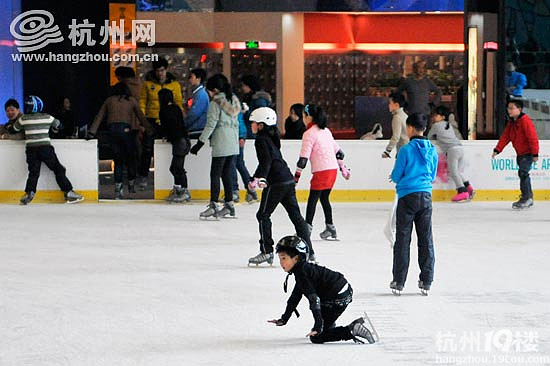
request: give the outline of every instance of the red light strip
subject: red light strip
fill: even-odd
[[[442,51],[463,52],[465,48],[464,44],[460,43],[363,43],[349,44],[327,43],[304,43],[303,49],[307,51],[338,50],[346,50],[353,51],[351,50],[368,51]]]

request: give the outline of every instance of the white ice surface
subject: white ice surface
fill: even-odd
[[[292,317],[286,327],[276,327],[265,321],[281,316],[288,296],[282,289],[285,273],[276,265],[270,268],[247,268],[247,259],[258,252],[256,213],[258,205],[237,205],[238,219],[204,223],[197,219],[204,204],[180,205],[142,203],[0,206],[0,366],[53,365],[153,365],[415,365],[456,364],[439,362],[435,356],[503,356],[502,352],[483,353],[464,350],[464,335],[503,330],[537,332],[537,352],[528,354],[535,357],[550,356],[550,290],[549,286],[550,202],[537,202],[530,211],[512,212],[510,202],[435,203],[433,219],[436,260],[434,284],[428,297],[419,296],[416,286],[418,271],[414,241],[408,280],[402,297],[391,296],[388,286],[391,279],[392,253],[381,231],[391,203],[365,204],[333,204],[335,222],[341,242],[328,242],[317,239],[323,225],[322,209],[318,206],[314,227],[313,241],[320,263],[343,273],[355,289],[354,299],[337,324],[347,324],[367,310],[382,338],[376,345],[357,345],[350,341],[314,346],[304,337],[313,324],[306,300],[299,304],[300,318]],[[274,239],[295,232],[281,206],[273,216]],[[457,352],[438,352],[438,332],[454,335]],[[523,364],[550,364],[542,360]]]

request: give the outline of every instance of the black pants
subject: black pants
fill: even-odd
[[[296,197],[295,188],[295,183],[291,181],[287,183],[276,183],[265,188],[262,193],[261,200],[256,216],[259,224],[260,238],[260,251],[263,253],[269,253],[273,252],[272,223],[270,217],[279,203],[281,203],[287,212],[289,217],[295,228],[297,235],[307,243],[311,254],[315,254],[310,239],[310,234],[306,223],[301,214]]]
[[[333,223],[332,214],[332,210],[329,198],[331,192],[331,188],[326,190],[310,190],[308,200],[306,212],[306,222],[311,225],[312,225],[317,203],[319,199],[320,199],[323,210],[325,217],[325,223],[328,225]]]
[[[188,188],[188,183],[186,174],[186,170],[184,168],[185,156],[173,155],[170,167],[170,171],[174,177],[174,184],[179,185],[184,188]]]
[[[154,131],[153,135],[143,134],[142,143],[142,148],[140,161],[138,170],[139,176],[143,177],[147,177],[149,173],[150,166],[154,153],[154,142],[155,138],[162,137],[161,129],[155,118],[147,118],[149,124],[153,127]]]
[[[522,199],[526,199],[533,198],[533,196],[530,179],[529,172],[531,168],[533,162],[533,158],[531,154],[517,156],[517,163],[519,167],[518,171],[518,175],[520,179],[520,183],[521,195]]]
[[[131,130],[130,124],[124,123],[112,123],[108,125],[111,137],[111,145],[114,156],[114,175],[115,183],[122,183],[124,167],[126,164],[128,175],[128,180],[133,180],[136,178],[137,170],[137,146],[135,145],[137,133],[137,130]]]
[[[348,290],[343,293],[338,295],[338,299],[330,302],[321,301],[321,313],[324,323],[323,330],[320,334],[310,337],[310,341],[317,344],[321,343],[345,340],[349,340],[353,338],[351,331],[347,326],[342,326],[336,327],[335,322],[342,314],[346,309],[349,303],[351,303],[353,291],[350,285]]]
[[[404,284],[406,280],[409,265],[410,255],[410,245],[413,223],[413,221],[415,226],[418,240],[418,261],[420,269],[420,280],[427,284],[431,284],[433,279],[434,265],[435,260],[432,233],[431,217],[432,215],[432,201],[431,194],[427,192],[415,192],[399,198],[397,208],[396,242],[394,247],[393,266],[393,280],[399,284]]]
[[[231,156],[217,157],[212,157],[210,175],[210,186],[211,196],[210,201],[217,202],[219,197],[220,189],[220,177],[224,187],[224,201],[227,202],[233,201],[232,194],[232,172],[234,155]]]
[[[62,191],[65,192],[72,190],[72,185],[66,176],[66,169],[59,161],[55,153],[54,147],[50,145],[43,146],[26,146],[26,159],[28,166],[29,173],[25,188],[25,192],[36,192],[38,180],[40,173],[41,163],[44,162],[48,168],[54,172],[57,183]]]

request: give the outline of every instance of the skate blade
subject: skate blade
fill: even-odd
[[[326,238],[320,238],[326,241],[340,241],[340,239],[339,238],[335,238],[330,237]]]
[[[249,262],[248,265],[249,268],[268,268],[273,267],[273,263],[264,262],[259,264]],[[262,264],[269,264],[267,265],[263,265],[262,267]]]
[[[219,218],[214,216],[199,216],[199,219],[203,221],[219,221]]]
[[[229,216],[225,215],[227,216],[222,216],[219,218],[224,219],[237,219],[237,216]]]
[[[396,295],[397,296],[401,296],[401,290],[393,289],[392,290],[392,294]]]
[[[366,319],[370,326],[372,330],[373,337],[375,341],[375,342],[379,342],[380,338],[376,329],[372,323],[371,319],[370,318],[366,312],[364,312],[364,317],[362,318]]]
[[[422,289],[420,289],[420,292],[422,296],[428,296],[428,290]]]
[[[81,199],[77,199],[72,201],[66,201],[66,204],[73,204],[81,202],[85,199],[83,198],[79,198]]]

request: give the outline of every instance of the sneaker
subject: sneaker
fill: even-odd
[[[456,194],[451,200],[453,202],[457,202],[455,203],[461,202],[465,202],[469,200],[470,198],[470,196],[468,192],[467,191],[465,192],[461,192]]]
[[[534,202],[532,198],[528,198],[526,199],[520,198],[520,200],[518,201],[513,203],[512,207],[515,209],[527,209],[533,206],[534,204]]]
[[[84,200],[83,196],[77,193],[72,190],[70,190],[64,194],[66,202],[67,203],[75,203],[80,202]]]
[[[475,194],[475,192],[473,187],[470,183],[466,188],[469,195],[469,198],[472,199],[474,198]]]
[[[123,198],[123,183],[115,183],[115,194],[114,196],[116,200],[124,199]]]
[[[231,217],[235,217],[235,211],[234,204],[231,200],[230,202],[225,202],[222,208],[217,212],[218,217],[225,217],[228,215]]]
[[[207,209],[201,212],[199,216],[201,219],[205,219],[209,217],[219,218],[218,217],[217,203],[212,201],[207,205]]]
[[[25,194],[25,195],[21,197],[20,202],[21,205],[26,205],[32,201],[35,195],[35,192],[31,191],[26,193]]]
[[[232,194],[233,202],[238,203],[240,202],[240,194],[239,190],[234,190]]]
[[[250,264],[254,264],[257,266],[262,263],[267,263],[271,265],[273,264],[274,256],[275,255],[271,252],[272,253],[260,253],[257,255],[253,257],[249,258],[248,262],[249,266]]]
[[[258,200],[258,196],[256,191],[255,190],[251,190],[247,188],[246,198],[245,198],[247,203],[251,203],[256,201]]]
[[[390,289],[392,289],[392,293],[395,295],[396,295],[400,296],[402,289],[403,291],[404,286],[403,284],[399,284],[395,281],[392,281],[390,284]]]
[[[418,286],[421,291],[422,295],[427,296],[430,289],[431,288],[431,284],[425,284],[423,281],[419,280],[418,282]]]
[[[134,193],[136,193],[135,186],[135,180],[129,180],[128,183],[128,193],[136,194]]]
[[[327,240],[332,239],[337,239],[337,235],[335,227],[333,224],[327,224],[325,230],[322,232],[320,234],[321,239]]]
[[[353,338],[354,342],[363,344],[365,343],[362,339],[366,340],[370,344],[376,343],[371,331],[364,325],[365,321],[362,317],[355,320],[347,326]]]

